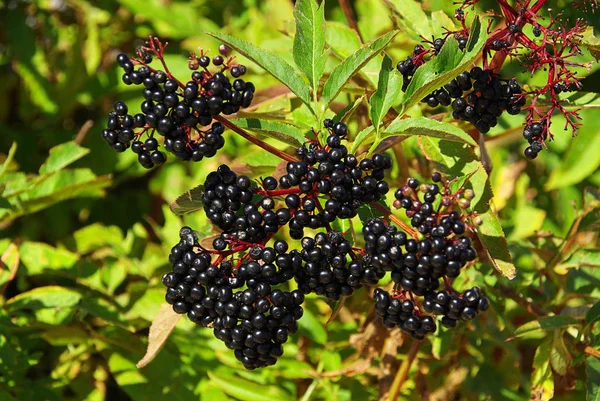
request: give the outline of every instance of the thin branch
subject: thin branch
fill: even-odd
[[[397,401],[400,391],[408,376],[409,371],[412,364],[416,358],[418,352],[423,342],[419,341],[413,340],[406,357],[397,372],[389,392],[388,395],[388,401]]]
[[[388,209],[379,203],[377,202],[371,202],[370,204],[377,209],[387,218],[392,222],[401,228],[406,232],[416,239],[418,236],[417,232],[410,227],[396,216]]]
[[[299,160],[297,158],[291,155],[287,154],[264,142],[253,136],[240,127],[231,122],[227,119],[217,114],[214,119],[224,124],[228,128],[235,132],[241,136],[245,139],[256,145],[270,153],[280,158],[289,162],[296,162]]]
[[[355,30],[361,42],[364,43],[364,40],[360,31],[351,5],[348,0],[339,0],[340,6],[344,14],[348,24],[353,30]]]

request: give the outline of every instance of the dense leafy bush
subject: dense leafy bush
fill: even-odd
[[[0,12],[0,228],[0,400],[145,400],[149,399],[332,400],[411,399],[447,400],[596,399],[600,393],[598,258],[600,218],[600,134],[597,125],[600,85],[597,63],[600,45],[592,30],[599,25],[596,1],[496,0],[458,2],[402,0],[311,1],[141,2],[6,2]]]

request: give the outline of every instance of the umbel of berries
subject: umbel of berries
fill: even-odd
[[[344,238],[342,233],[335,231],[331,231],[327,233],[319,233],[312,237],[306,237],[301,240],[302,249],[299,254],[304,262],[302,268],[297,270],[295,276],[299,289],[305,294],[314,293],[325,296],[331,300],[337,300],[342,296],[349,296],[357,289],[365,285],[376,285],[385,274],[384,269],[379,269],[369,264],[367,260],[357,257],[350,242]]]
[[[475,229],[471,222],[477,221],[475,215],[461,212],[469,207],[469,200],[474,197],[474,191],[462,188],[456,191],[450,190],[451,184],[438,173],[432,175],[433,184],[421,184],[416,178],[410,178],[405,185],[395,192],[395,206],[406,210],[412,229],[401,229],[378,218],[370,219],[364,226],[365,253],[371,257],[371,263],[374,267],[391,272],[394,289],[392,295],[379,289],[374,295],[377,311],[386,326],[399,328],[417,339],[421,339],[436,328],[433,318],[424,314],[431,313],[442,317],[442,325],[452,328],[458,320],[472,320],[478,312],[488,309],[489,301],[477,290],[457,296],[450,282],[460,275],[468,263],[476,260],[477,254],[468,235]],[[423,310],[415,301],[415,297],[424,297]],[[433,308],[433,300],[443,306]],[[465,297],[472,300],[468,302],[462,301]]]
[[[127,115],[128,106],[123,102],[118,102],[109,117],[107,127],[101,135],[116,151],[121,152],[130,147],[138,156],[138,160],[143,167],[148,168],[164,163],[166,159],[165,153],[158,150],[161,146],[179,159],[197,161],[212,157],[223,147],[225,142],[223,137],[224,127],[222,123],[212,121],[221,114],[229,115],[238,112],[241,107],[249,107],[253,98],[255,89],[253,84],[242,79],[247,69],[242,65],[236,64],[233,57],[224,60],[222,56],[216,56],[212,59],[213,69],[209,69],[212,60],[203,54],[199,58],[192,54],[188,66],[193,70],[187,82],[183,83],[169,72],[164,59],[165,46],[157,38],[151,38],[134,59],[124,54],[117,55],[117,63],[123,71],[122,81],[127,85],[139,86],[144,99],[139,107],[141,112],[134,115]],[[159,61],[163,70],[151,66],[153,58]]]
[[[202,327],[211,327],[216,338],[224,342],[246,369],[250,370],[275,364],[278,358],[283,355],[283,345],[298,328],[297,320],[302,317],[304,296],[299,290],[289,291],[277,287],[291,279],[301,260],[298,256],[287,253],[288,247],[284,241],[276,241],[273,247],[251,246],[223,236],[219,241],[224,241],[228,251],[215,240],[215,247],[223,251],[206,251],[198,245],[196,234],[188,227],[180,229],[180,241],[172,248],[169,259],[173,269],[164,275],[162,280],[167,289],[166,300],[177,314],[186,314],[191,321]],[[228,258],[238,252],[244,252],[240,258]]]
[[[467,121],[474,125],[481,133],[486,133],[498,124],[498,119],[504,111],[511,115],[519,114],[525,101],[520,85],[513,79],[503,83],[495,73],[475,67],[469,72],[465,71],[447,84],[427,96],[423,100],[429,107],[446,106],[451,105],[453,110],[452,115],[454,119]]]

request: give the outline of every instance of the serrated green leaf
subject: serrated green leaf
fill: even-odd
[[[401,18],[405,25],[415,32],[414,36],[418,37],[421,36],[429,40],[429,39],[433,38],[433,33],[429,25],[429,20],[425,12],[424,12],[421,4],[414,0],[384,0],[386,4],[390,7],[393,13],[400,18]]]
[[[259,132],[265,135],[279,140],[295,147],[300,147],[307,140],[300,129],[293,125],[271,120],[252,118],[237,118],[230,121],[241,127],[249,130]]]
[[[209,371],[208,375],[212,383],[221,389],[224,393],[243,401],[292,401],[292,397],[286,393],[280,388],[276,386],[267,386],[258,384],[247,380],[232,376],[223,376]]]
[[[456,142],[466,143],[473,146],[477,146],[475,140],[467,133],[454,125],[422,117],[414,118],[396,119],[387,127],[379,140],[392,136],[410,136],[414,135],[431,137]]]
[[[344,60],[334,69],[323,87],[322,98],[325,108],[328,108],[330,103],[334,100],[344,86],[351,78],[355,74],[370,60],[378,54],[394,38],[398,31],[392,31],[363,46],[349,57]]]
[[[464,52],[459,50],[457,41],[451,38],[447,40],[438,55],[417,69],[404,95],[403,106],[403,110],[407,110],[420,101],[428,94],[444,85],[469,68],[478,56],[486,41],[486,32],[484,27],[480,23],[479,18],[475,18],[471,26],[471,32],[469,40]]]
[[[378,86],[376,91],[369,100],[370,112],[371,121],[377,133],[378,133],[384,117],[395,102],[398,102],[401,92],[402,82],[401,84],[402,77],[393,65],[391,56],[385,55],[382,62],[378,82]]]
[[[294,15],[296,23],[296,33],[294,39],[293,52],[294,60],[299,68],[307,77],[314,91],[318,91],[319,81],[323,74],[327,58],[327,54],[324,50],[325,44],[325,27],[324,4],[318,5],[315,0],[297,0],[295,6]]]
[[[471,208],[477,212],[483,223],[477,230],[477,234],[483,245],[494,267],[502,274],[511,280],[517,273],[511,257],[505,235],[496,212],[490,206],[490,202],[493,196],[488,176],[483,166],[477,159],[472,149],[468,145],[435,138],[420,136],[419,143],[421,148],[427,159],[431,161],[437,170],[455,177],[471,175],[469,183],[476,195],[471,202]]]
[[[556,315],[554,316],[550,316],[542,317],[538,319],[524,324],[519,327],[515,330],[514,337],[515,338],[521,337],[527,334],[542,331],[547,331],[564,328],[577,324],[576,320],[569,316]]]
[[[291,90],[294,94],[306,104],[308,108],[312,111],[310,94],[310,91],[304,80],[297,71],[284,60],[272,53],[247,42],[229,35],[217,32],[207,32],[207,34],[221,41],[253,61],[272,75]]]
[[[47,174],[60,170],[87,155],[91,150],[84,148],[72,141],[70,142],[63,143],[50,149],[49,156],[39,170],[40,175]]]
[[[364,143],[372,143],[375,139],[374,128],[372,125],[365,128],[360,132],[357,135],[355,139],[352,144],[351,151],[354,154],[360,146]]]
[[[21,293],[7,301],[6,306],[8,310],[30,309],[63,308],[67,308],[75,306],[81,300],[82,296],[78,291],[68,288],[57,286],[48,286],[44,287],[39,287],[29,291]]]
[[[204,193],[204,185],[200,185],[180,195],[170,206],[170,210],[176,215],[179,216],[190,213],[194,212],[203,208],[202,200],[201,200]]]

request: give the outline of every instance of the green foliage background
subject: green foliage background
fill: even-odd
[[[384,394],[411,346],[399,336],[373,335],[368,292],[364,290],[346,302],[336,319],[326,325],[331,306],[317,298],[309,298],[299,333],[286,346],[286,354],[275,367],[246,373],[213,334],[182,319],[155,361],[141,370],[134,366],[146,350],[148,329],[163,301],[162,274],[168,270],[167,255],[183,223],[210,237],[211,228],[202,212],[177,218],[167,208],[181,193],[201,183],[206,174],[222,163],[256,177],[270,173],[281,161],[228,132],[225,149],[215,158],[194,164],[172,162],[151,172],[141,169],[131,151],[117,156],[99,137],[106,114],[117,99],[140,104],[141,94],[123,84],[113,58],[120,52],[132,54],[151,33],[169,41],[168,60],[176,75],[185,76],[187,54],[199,46],[216,50],[220,42],[202,31],[230,34],[274,53],[293,64],[294,2],[281,0],[173,1],[0,0],[0,201],[0,400],[353,400],[372,400]],[[596,190],[600,185],[599,97],[591,92],[573,101],[583,106],[583,125],[576,139],[556,128],[556,141],[533,163],[522,159],[521,116],[503,118],[488,146],[494,168],[490,176],[495,202],[518,273],[513,281],[503,278],[486,260],[463,276],[461,285],[481,285],[491,298],[494,308],[471,325],[430,337],[421,348],[399,395],[402,400],[526,400],[530,399],[597,400],[600,371],[598,329],[593,323],[599,318],[600,253],[597,248],[600,212]],[[368,42],[397,27],[401,30],[386,49],[394,64],[409,54],[421,31],[441,32],[441,10],[453,15],[452,1],[430,0],[422,5],[431,21],[394,14],[383,0],[357,0],[352,2],[364,40]],[[252,115],[294,124],[305,133],[315,123],[307,108],[289,96],[279,82],[244,57],[240,57],[259,91]],[[327,116],[357,102],[350,128],[355,135],[368,124],[369,114],[363,95],[377,89],[382,57],[376,56],[334,101]],[[324,66],[325,75],[356,50],[356,39],[336,1],[326,2],[327,44],[333,51]],[[410,174],[427,177],[432,168],[415,136],[394,147],[400,162],[393,174],[397,184]],[[600,17],[575,10],[567,0],[552,2],[570,18],[584,16],[598,28]],[[542,81],[523,72],[515,61],[502,70],[525,83],[538,84]],[[600,77],[595,63],[583,90],[598,92]],[[408,0],[395,0],[401,11],[417,5]],[[416,106],[410,110],[412,116],[431,113]],[[486,11],[496,3],[488,0],[479,6]],[[425,138],[442,149],[447,143]],[[275,146],[287,146],[273,139],[264,139]],[[587,51],[580,60],[593,60]]]

